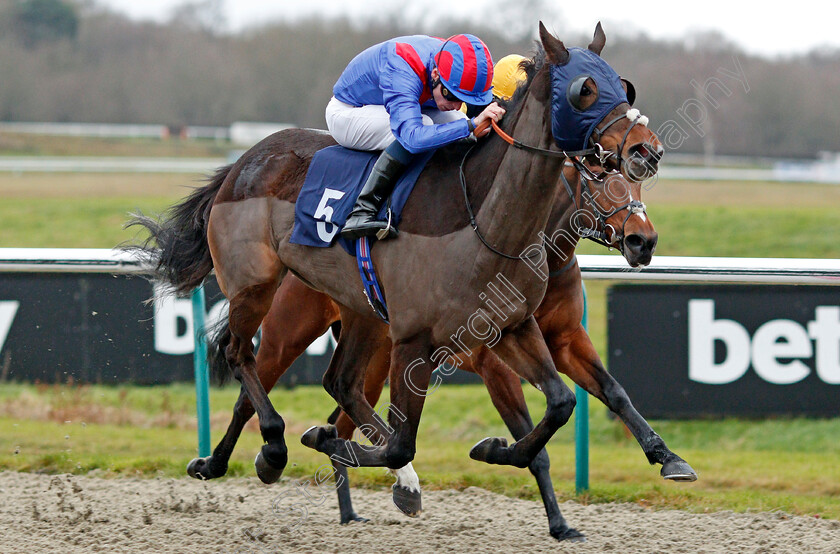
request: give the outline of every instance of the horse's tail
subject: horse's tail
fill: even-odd
[[[150,236],[140,245],[130,246],[126,249],[139,253],[154,269],[157,277],[169,284],[175,292],[186,293],[200,284],[213,268],[213,264],[207,239],[207,226],[210,212],[213,202],[233,165],[228,165],[217,170],[207,185],[196,189],[181,203],[172,207],[160,218],[148,217],[139,212],[134,214],[125,227],[139,225],[149,230]]]
[[[226,318],[222,318],[219,322],[216,327],[207,330],[207,360],[210,373],[215,383],[219,385],[223,385],[229,381],[232,375],[232,371],[225,354],[226,349],[230,342],[231,338],[231,332]]]

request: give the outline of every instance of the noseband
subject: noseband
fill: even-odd
[[[576,195],[563,171],[561,171],[561,179],[567,192],[575,207],[576,213],[581,210],[582,201],[587,202],[591,207],[597,222],[597,228],[581,227],[575,229],[582,238],[586,238],[609,248],[617,247],[623,255],[624,249],[625,226],[632,214],[646,214],[646,205],[640,201],[632,200],[622,206],[615,207],[610,210],[603,209],[597,201],[590,188],[590,181],[602,182],[611,175],[618,175],[618,171],[595,174],[577,158],[570,158],[571,164],[578,170],[579,178]],[[607,222],[609,218],[624,210],[628,210],[619,231]]]
[[[646,127],[649,121],[648,118],[640,113],[637,109],[631,108],[626,112],[609,120],[606,124],[601,127],[596,126],[590,137],[590,143],[594,146],[600,147],[598,142],[606,131],[613,125],[624,118],[628,118],[631,122],[624,134],[615,153],[617,157],[617,170],[621,172],[621,166],[623,159],[622,153],[626,144],[626,140],[633,129],[638,123]],[[611,157],[614,153],[610,152],[605,156],[605,159]]]

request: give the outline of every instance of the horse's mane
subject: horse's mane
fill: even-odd
[[[530,59],[526,58],[520,62],[519,67],[525,71],[526,75],[526,80],[518,85],[510,99],[500,101],[500,105],[508,112],[512,113],[517,111],[532,83],[533,79],[546,62],[546,56],[543,46],[537,42],[535,48],[534,56]]]

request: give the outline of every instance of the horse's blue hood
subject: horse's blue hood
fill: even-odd
[[[613,109],[621,103],[628,101],[619,76],[601,57],[591,51],[580,48],[569,48],[570,59],[565,65],[551,65],[552,107],[552,133],[556,143],[562,149],[568,151],[581,150],[585,148],[596,125]],[[595,81],[598,91],[597,101],[585,111],[578,110],[569,102],[569,88],[573,80],[580,76],[589,76]]]

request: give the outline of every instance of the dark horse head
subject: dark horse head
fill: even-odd
[[[515,119],[517,102],[525,96],[538,75],[543,75],[545,86],[546,119],[550,121],[550,138],[563,153],[528,147],[508,136],[510,143],[538,154],[566,156],[568,166],[561,172],[560,180],[571,202],[568,208],[572,210],[571,229],[577,237],[588,238],[605,246],[618,248],[632,267],[647,266],[651,261],[658,237],[641,200],[641,181],[656,173],[663,149],[657,137],[647,126],[647,119],[629,106],[636,96],[631,85],[622,79],[599,55],[606,39],[599,23],[596,29],[595,39],[588,49],[567,48],[540,23],[542,49],[533,60],[523,62],[522,66],[528,75],[528,80],[520,86],[508,105],[510,116]]]
[[[596,27],[594,38],[587,48],[566,48],[562,42],[551,35],[540,22],[540,38],[551,60],[552,115],[552,133],[558,146],[565,151],[580,151],[590,147],[600,147],[605,151],[601,158],[605,170],[619,170],[631,181],[641,181],[654,175],[664,151],[662,144],[647,126],[647,118],[631,107],[635,99],[635,89],[629,82],[623,79],[599,56],[607,40],[599,22]]]

